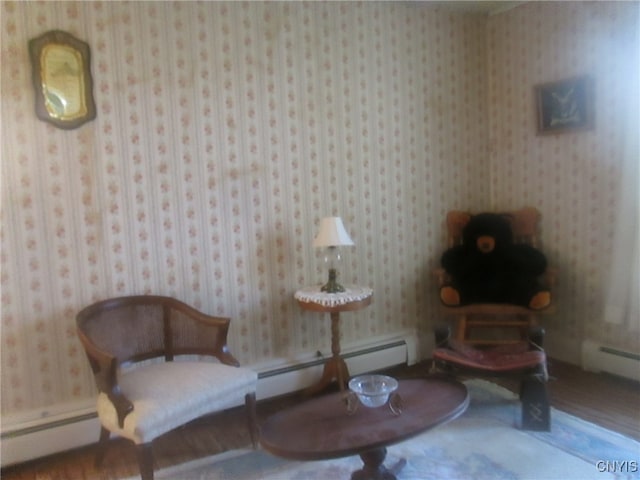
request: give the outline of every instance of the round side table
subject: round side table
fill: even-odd
[[[306,287],[297,291],[294,296],[302,309],[330,314],[331,322],[331,345],[332,357],[325,363],[323,373],[319,383],[305,390],[307,394],[314,394],[324,389],[333,382],[337,381],[341,390],[344,390],[350,376],[346,364],[340,354],[340,312],[355,311],[366,307],[372,302],[373,292],[371,288],[355,286],[345,286],[345,292],[329,293],[322,292],[320,286],[313,287]]]

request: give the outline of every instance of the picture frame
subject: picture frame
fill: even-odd
[[[93,94],[93,83],[90,68],[90,50],[88,44],[63,31],[53,30],[29,41],[29,51],[32,67],[32,77],[35,93],[35,110],[38,118],[63,129],[74,129],[95,118],[96,110]]]
[[[534,86],[537,110],[537,131],[539,135],[552,134],[592,129],[594,125],[593,103],[594,104],[592,81],[589,76],[580,76]]]

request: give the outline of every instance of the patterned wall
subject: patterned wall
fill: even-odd
[[[2,279],[2,413],[18,414],[91,397],[95,388],[75,332],[74,313],[91,302],[112,296],[145,293],[173,295],[209,313],[232,316],[231,349],[244,365],[330,347],[328,321],[315,313],[302,313],[293,299],[295,289],[324,280],[320,259],[310,246],[320,217],[339,214],[357,245],[347,253],[341,279],[373,287],[375,304],[343,321],[344,342],[413,327],[427,328],[436,302],[430,272],[444,242],[442,224],[447,209],[480,204],[488,197],[488,175],[481,166],[486,148],[485,95],[485,18],[450,14],[421,5],[384,3],[2,2]],[[27,41],[51,29],[65,30],[90,44],[98,117],[75,131],[59,130],[35,118]]]
[[[375,304],[343,321],[344,342],[415,326],[428,333],[437,306],[431,272],[444,244],[442,222],[446,211],[453,208],[512,208],[532,203],[543,212],[543,248],[560,270],[559,313],[547,322],[553,342],[551,354],[580,362],[576,346],[584,336],[638,351],[638,332],[609,326],[602,318],[602,294],[615,216],[615,190],[619,180],[620,109],[625,100],[615,95],[639,54],[630,47],[637,32],[637,2],[533,2],[490,18],[439,11],[426,3],[383,3],[2,2],[2,141],[1,276],[2,298],[2,413],[14,415],[90,398],[95,388],[74,331],[74,313],[92,301],[116,295],[151,293],[173,295],[210,313],[232,316],[231,349],[245,365],[329,347],[329,323],[317,314],[300,312],[292,297],[298,287],[323,281],[322,264],[310,244],[320,217],[339,214],[357,245],[347,252],[342,277],[345,282],[367,284],[375,290]],[[27,41],[51,29],[63,29],[90,43],[98,119],[76,130],[63,131],[35,119]],[[587,72],[596,78],[597,128],[590,132],[536,138],[532,85]]]
[[[603,315],[615,225],[619,218],[619,192],[626,133],[638,135],[640,103],[640,53],[639,49],[640,7],[639,2],[531,2],[520,7],[488,19],[490,151],[492,177],[491,202],[498,209],[521,202],[538,206],[543,215],[543,249],[560,271],[558,289],[558,313],[546,322],[549,341],[558,344],[557,355],[573,359],[579,358],[577,350],[583,337],[633,351],[640,351],[639,323],[624,327],[607,322]],[[572,77],[588,74],[594,83],[595,128],[590,131],[536,137],[533,85]],[[626,124],[628,105],[632,110],[631,126]]]

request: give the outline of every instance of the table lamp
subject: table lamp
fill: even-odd
[[[353,246],[354,243],[346,231],[340,217],[326,217],[321,220],[319,233],[313,241],[313,246],[326,248],[325,257],[325,262],[329,267],[329,274],[328,281],[325,285],[321,287],[321,291],[328,293],[344,292],[345,288],[337,282],[337,266],[341,259],[338,247],[343,246]]]

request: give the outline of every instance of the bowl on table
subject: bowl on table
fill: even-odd
[[[389,376],[373,374],[368,374],[355,377],[348,382],[349,390],[356,394],[361,403],[367,407],[374,408],[382,406],[386,404],[391,394],[398,389],[398,384],[397,380]]]

